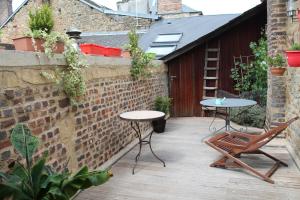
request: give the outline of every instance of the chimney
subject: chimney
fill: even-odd
[[[0,0],[0,25],[5,22],[8,17],[12,14],[12,0]]]
[[[182,0],[158,0],[158,14],[175,13],[181,13],[182,11]]]

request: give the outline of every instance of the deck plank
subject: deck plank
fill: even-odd
[[[222,199],[233,200],[243,199],[258,200],[264,200],[268,199],[277,200],[283,199],[294,200],[299,199],[300,193],[300,173],[284,145],[283,139],[277,139],[264,148],[264,150],[288,163],[290,167],[280,167],[272,177],[276,184],[270,184],[261,180],[255,176],[242,170],[228,170],[212,168],[208,165],[219,157],[219,153],[210,148],[202,142],[203,138],[209,135],[208,126],[211,118],[177,118],[168,120],[166,132],[162,134],[155,134],[153,137],[153,150],[167,163],[165,169],[152,155],[147,145],[143,148],[141,160],[136,169],[136,174],[132,176],[131,171],[137,151],[136,147],[115,164],[112,169],[114,176],[110,181],[105,184],[98,187],[94,187],[80,193],[75,200],[90,200],[94,199],[109,200],[193,200],[199,199],[204,200]],[[271,160],[262,156],[251,155],[247,156],[243,156],[243,160],[264,173],[273,163]],[[217,120],[217,125],[222,126],[223,121]]]

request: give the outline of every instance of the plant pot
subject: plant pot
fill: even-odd
[[[45,41],[44,39],[40,39],[38,38],[34,39],[35,41],[35,43],[36,49],[35,48],[31,37],[19,37],[21,38],[17,38],[13,39],[14,45],[16,50],[21,51],[34,51],[45,52],[44,47],[43,45]],[[53,50],[53,53],[62,53],[64,50],[64,45],[62,42],[58,42]]]
[[[275,76],[282,76],[284,73],[286,69],[287,68],[277,67],[272,67],[270,68],[271,70],[271,74]]]
[[[131,58],[130,53],[128,50],[124,50],[126,51],[122,51],[122,57],[127,58]]]
[[[163,118],[156,120],[152,121],[153,130],[157,133],[163,133],[165,131],[166,121],[164,118]]]
[[[294,51],[286,51],[286,55],[288,64],[290,67],[300,67],[300,51],[292,50]]]

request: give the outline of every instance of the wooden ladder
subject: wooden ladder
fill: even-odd
[[[219,77],[220,47],[220,41],[218,41],[217,47],[210,47],[207,42],[206,44],[205,53],[205,64],[204,68],[203,87],[203,95],[202,99],[204,100],[205,99],[216,98],[217,96],[218,87]],[[211,107],[204,107],[206,108],[202,108],[202,116],[205,116],[205,111],[215,110],[217,108]],[[214,56],[213,57],[209,57],[210,53],[214,54]]]
[[[218,41],[218,46],[215,48],[210,48],[208,44],[206,44],[205,55],[204,78],[203,76],[203,80],[204,82],[203,85],[203,99],[206,99],[218,97],[217,96],[218,85],[219,75],[220,47],[220,41]],[[214,53],[215,55],[215,57],[209,57],[209,53]],[[210,66],[209,63],[212,63]]]

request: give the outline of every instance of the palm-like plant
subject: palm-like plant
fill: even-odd
[[[9,173],[0,173],[0,199],[5,199],[7,198],[21,200],[68,200],[79,191],[93,186],[97,186],[106,182],[111,177],[111,173],[108,171],[101,171],[89,172],[86,166],[80,169],[77,173],[73,175],[66,169],[61,173],[53,172],[46,164],[47,155],[46,154],[34,164],[32,161],[32,156],[37,148],[38,146],[38,138],[32,135],[27,126],[23,124],[19,124],[12,130],[11,139],[12,145],[25,160],[25,164],[15,161]]]

